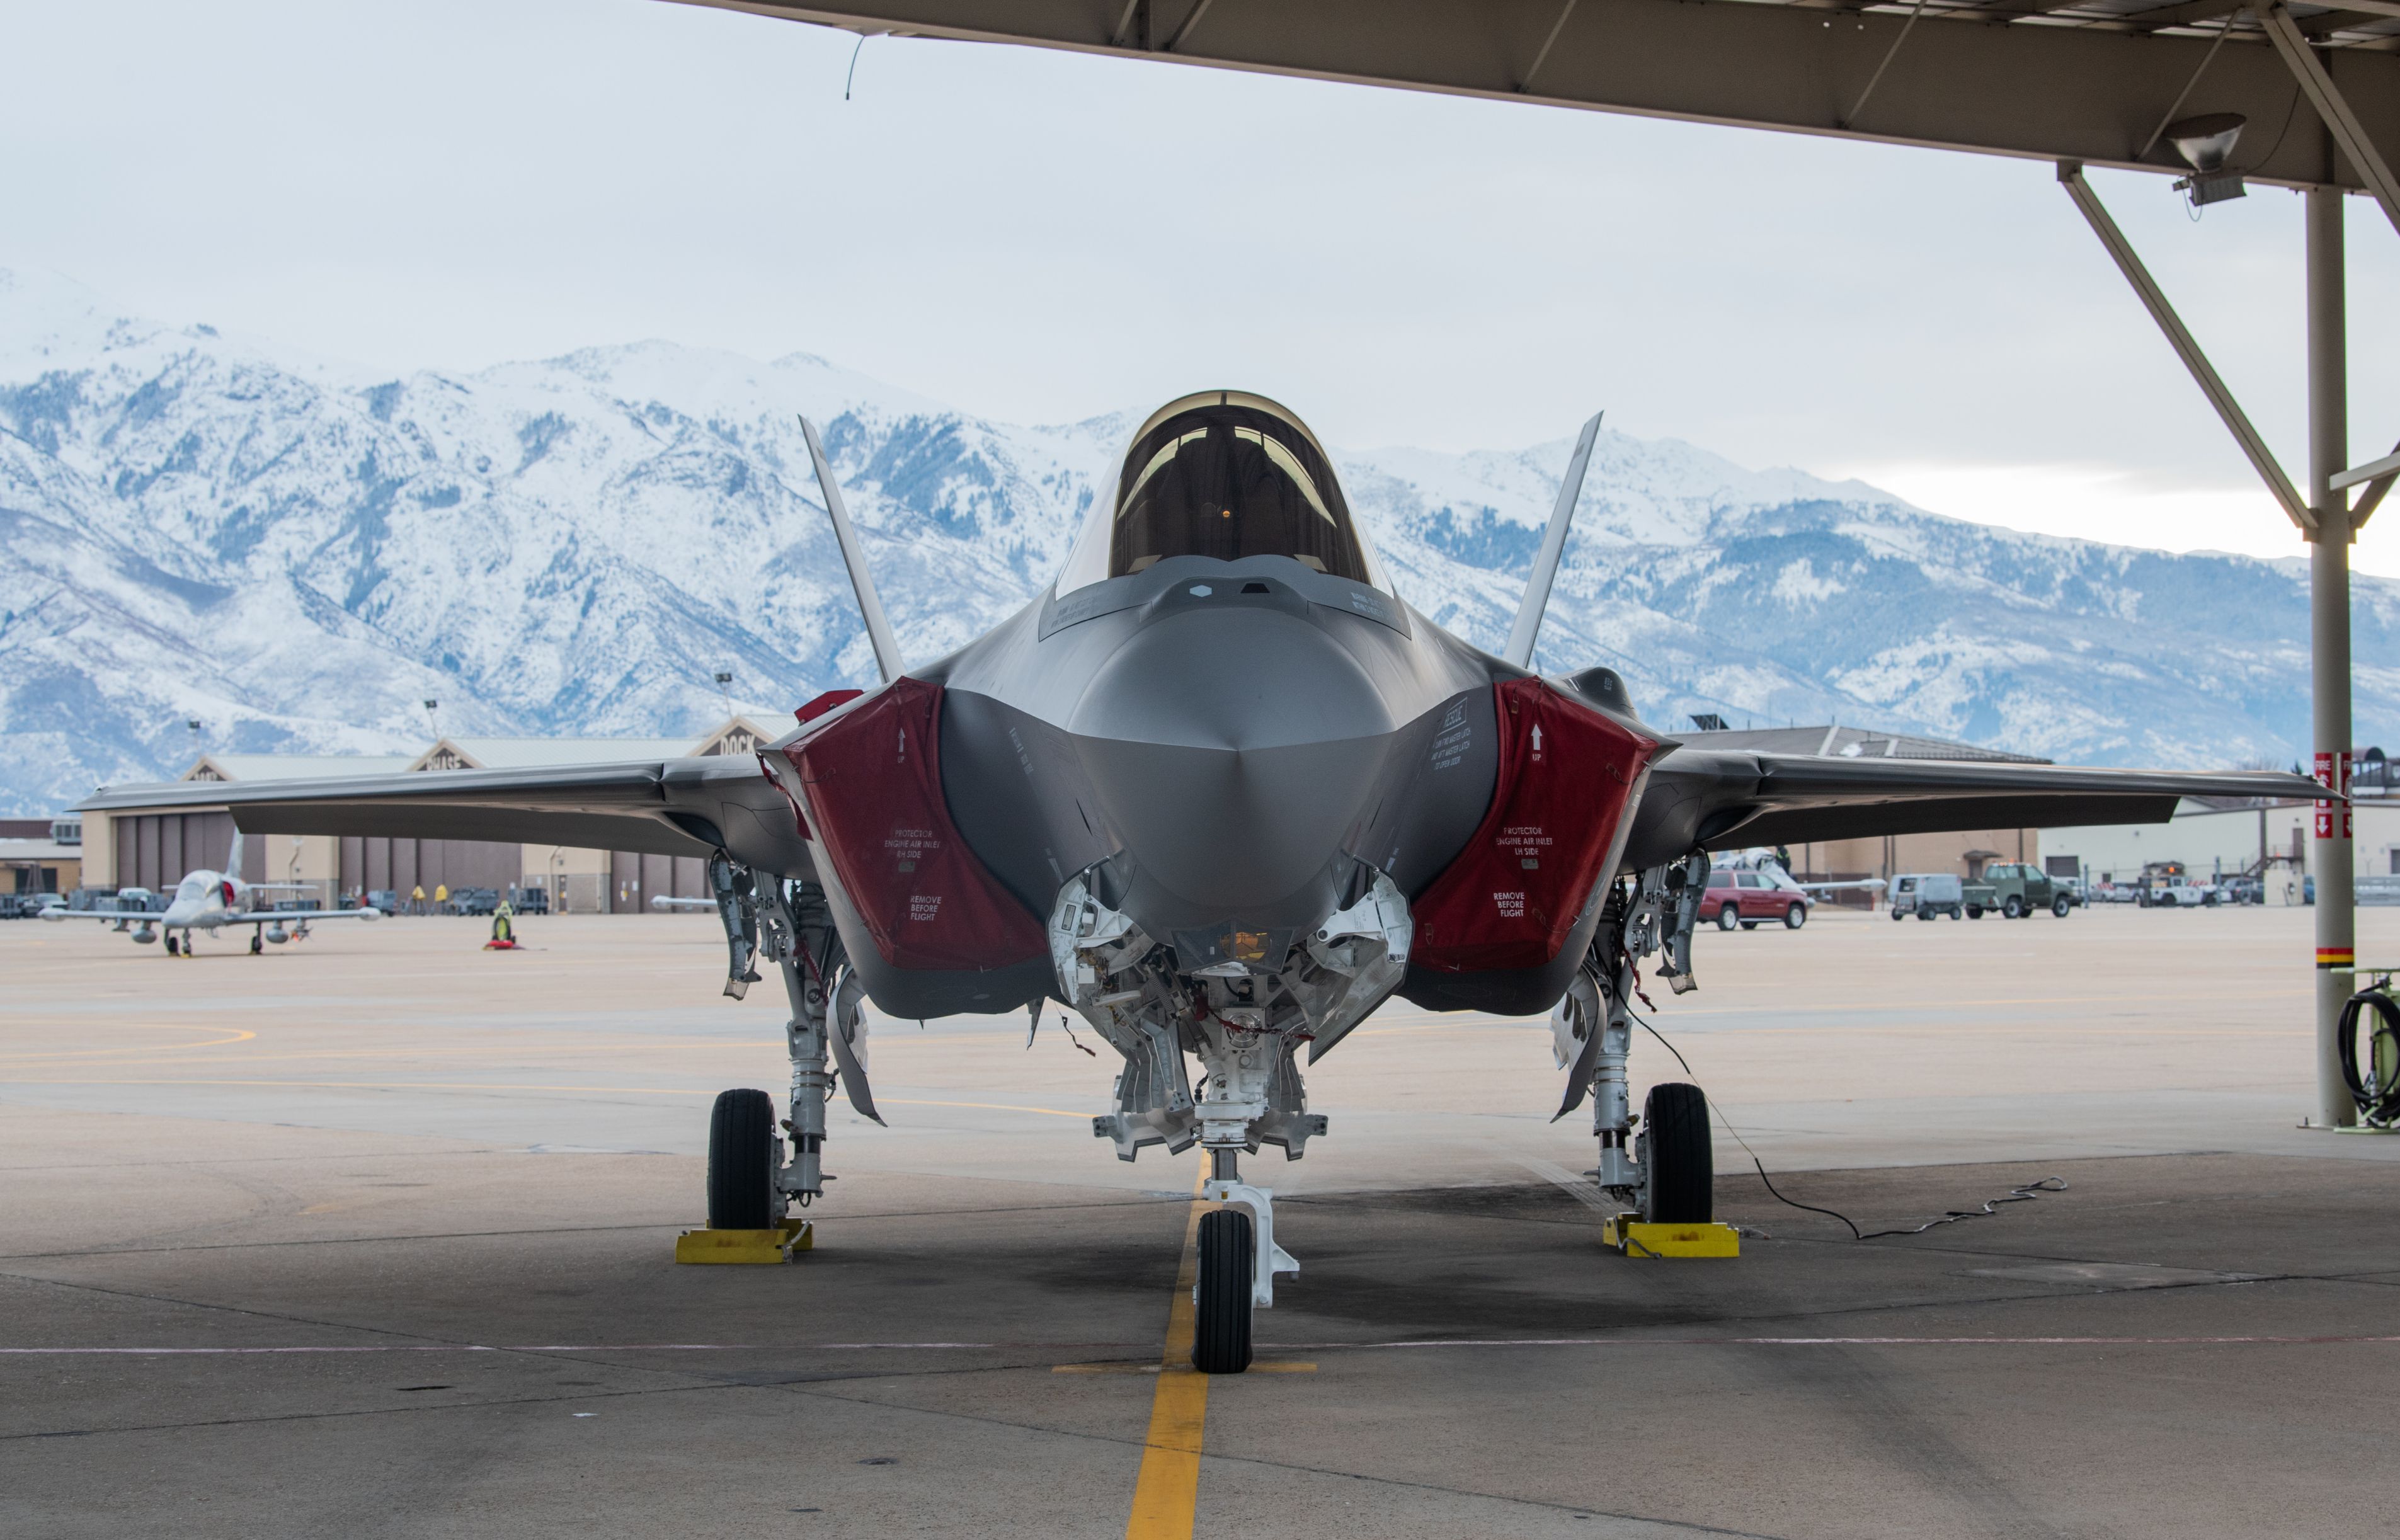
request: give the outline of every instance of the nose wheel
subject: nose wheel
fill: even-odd
[[[1203,1215],[1199,1225],[1193,1362],[1195,1369],[1207,1374],[1232,1374],[1245,1371],[1252,1360],[1251,1334],[1255,1267],[1255,1233],[1249,1214],[1228,1207]]]

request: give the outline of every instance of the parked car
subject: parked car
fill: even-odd
[[[1945,912],[1955,920],[1981,914],[1976,900],[1988,897],[1988,891],[1969,884],[1955,873],[1918,873],[1896,875],[1891,880],[1889,909],[1895,922],[1913,914],[1921,920],[1930,920]]]
[[[2054,879],[2033,865],[2023,863],[2000,863],[1986,866],[1983,882],[1992,890],[1990,904],[2008,919],[2025,918],[2040,909],[2046,908],[2058,918],[2066,918],[2073,903]]]
[[[369,890],[364,896],[365,906],[375,908],[387,915],[400,914],[400,894],[396,889]]]
[[[1700,912],[1703,918],[1713,918],[1721,930],[1752,929],[1766,920],[1776,920],[1795,931],[1806,923],[1808,900],[1805,896],[1772,883],[1763,873],[1748,870],[1715,869],[1711,871]]]
[[[514,888],[510,891],[511,902],[519,915],[547,915],[549,911],[550,896],[546,887],[537,886]]]
[[[2257,905],[2263,903],[2263,882],[2258,877],[2239,876],[2227,879],[2220,887],[2223,901],[2234,905]]]

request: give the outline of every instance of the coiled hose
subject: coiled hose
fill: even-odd
[[[2339,1019],[2338,1034],[2339,1064],[2343,1079],[2357,1106],[2362,1120],[2375,1125],[2388,1124],[2400,1117],[2400,1002],[2387,987],[2361,990],[2346,1002]]]

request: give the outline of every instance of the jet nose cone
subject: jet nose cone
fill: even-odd
[[[1374,791],[1396,728],[1382,692],[1356,658],[1306,616],[1265,606],[1185,606],[1143,625],[1097,675],[1070,724],[1100,811],[1133,861],[1139,892],[1148,893],[1146,928],[1190,926],[1235,918],[1271,924],[1314,924],[1337,882],[1330,871]]]

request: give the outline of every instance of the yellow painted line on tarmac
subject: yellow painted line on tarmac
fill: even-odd
[[[1194,1525],[1197,1486],[1209,1379],[1190,1365],[1195,1329],[1196,1238],[1201,1217],[1212,1206],[1200,1197],[1210,1163],[1204,1150],[1195,1180],[1142,1459],[1126,1529],[1126,1540],[1191,1540]]]
[[[0,1063],[6,1063],[101,1057],[137,1052],[162,1053],[216,1046],[254,1040],[258,1034],[253,1030],[235,1029],[229,1035],[181,1043],[159,1045],[125,1044],[113,1047],[53,1052],[0,1054]],[[118,1023],[118,1027],[137,1030],[196,1030],[188,1024]]]
[[[1158,1374],[1164,1372],[1165,1365],[1118,1362],[1056,1364],[1051,1370],[1055,1374]],[[1298,1361],[1267,1361],[1254,1360],[1248,1370],[1248,1373],[1298,1373],[1316,1372],[1318,1367],[1315,1362]]]

